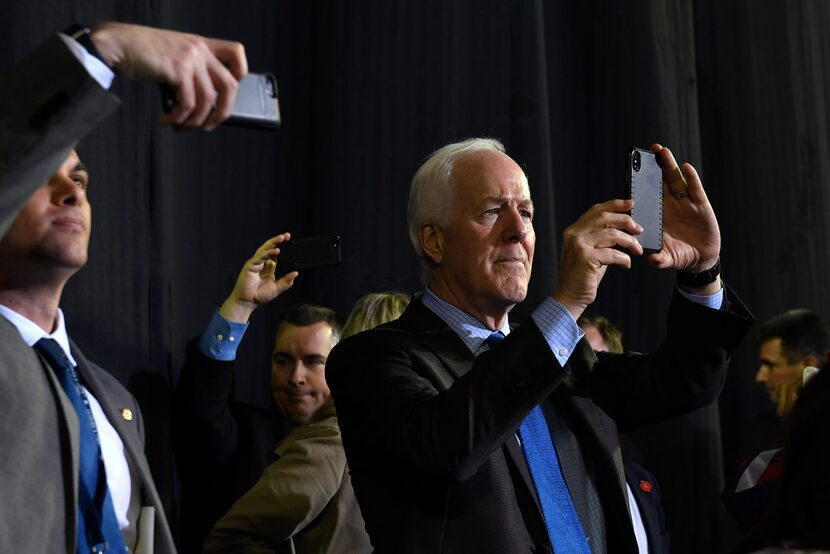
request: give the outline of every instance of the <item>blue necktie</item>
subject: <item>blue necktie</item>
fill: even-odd
[[[520,427],[519,435],[528,466],[539,498],[547,528],[554,551],[558,553],[567,553],[590,554],[590,548],[567,486],[564,480],[548,426],[540,405],[537,405],[528,415]],[[491,349],[504,338],[504,334],[497,330],[484,341]]]
[[[78,416],[80,431],[80,472],[78,496],[78,525],[77,554],[84,554],[104,552],[127,553],[119,527],[106,481],[106,476],[101,454],[97,431],[88,400],[82,388],[74,368],[57,342],[48,338],[42,338],[34,346],[47,360],[57,376],[65,393],[71,402]]]

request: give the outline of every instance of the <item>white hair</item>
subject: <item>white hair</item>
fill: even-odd
[[[460,142],[448,144],[430,154],[416,172],[413,178],[409,195],[407,217],[410,240],[423,265],[422,280],[426,283],[428,279],[431,260],[421,248],[419,234],[421,226],[425,223],[432,223],[442,227],[446,226],[452,205],[453,197],[450,185],[453,168],[456,161],[471,154],[483,151],[493,151],[505,153],[505,148],[499,140],[491,138],[471,138]]]

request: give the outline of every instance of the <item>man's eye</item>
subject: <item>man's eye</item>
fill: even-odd
[[[527,210],[521,210],[520,212],[523,218],[524,217],[530,219],[534,218],[533,217],[533,215],[531,211]]]
[[[88,186],[88,184],[87,180],[81,177],[74,177],[73,180],[77,186],[78,186],[84,190],[86,190]]]

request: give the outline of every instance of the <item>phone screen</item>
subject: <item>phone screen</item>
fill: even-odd
[[[663,198],[662,169],[655,154],[649,150],[634,148],[628,152],[627,161],[627,173],[628,197],[634,200],[635,204],[630,213],[632,218],[645,229],[636,238],[646,252],[658,252],[662,249],[663,237]]]

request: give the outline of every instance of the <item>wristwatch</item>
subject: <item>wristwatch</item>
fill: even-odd
[[[677,283],[682,286],[692,288],[699,288],[714,282],[717,278],[721,271],[720,257],[713,266],[708,269],[698,273],[693,273],[681,271],[677,271]]]
[[[81,24],[73,24],[64,30],[63,33],[76,41],[86,49],[88,53],[102,61],[105,65],[109,66],[95,46],[91,38],[91,30],[88,26]]]

